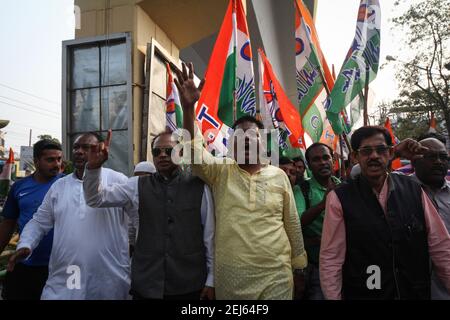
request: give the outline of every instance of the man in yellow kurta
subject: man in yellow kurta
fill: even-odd
[[[234,160],[215,158],[203,148],[202,137],[195,125],[194,106],[199,97],[203,81],[197,89],[193,81],[193,66],[189,64],[189,75],[183,63],[183,73],[179,72],[177,84],[183,109],[183,125],[192,138],[196,130],[195,139],[189,143],[196,158],[192,167],[193,173],[197,175],[211,187],[214,195],[216,217],[215,260],[215,290],[217,299],[292,299],[295,287],[297,293],[302,290],[303,270],[307,264],[307,257],[304,248],[300,224],[291,187],[288,178],[282,170],[270,165],[264,165],[259,162],[252,164],[248,161],[249,153],[247,144],[243,163],[239,163]],[[262,123],[251,117],[246,117],[235,122],[234,129],[259,131],[262,127]],[[200,154],[203,161],[197,161]]]

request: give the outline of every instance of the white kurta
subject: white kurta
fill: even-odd
[[[40,299],[128,299],[130,284],[130,264],[128,242],[128,218],[123,209],[118,207],[112,208],[92,208],[86,205],[81,182],[74,173],[56,181],[49,190],[37,212],[23,230],[17,249],[25,247],[32,250],[37,246],[41,239],[54,226],[54,240],[49,265],[49,276]],[[106,185],[114,183],[123,183],[127,182],[127,177],[122,174],[109,169],[102,169],[102,183]]]

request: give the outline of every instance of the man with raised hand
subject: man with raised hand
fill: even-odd
[[[261,151],[260,130],[264,128],[261,122],[250,116],[238,119],[233,126],[235,138],[239,134],[246,137],[242,140],[234,139],[233,144],[235,158],[218,159],[214,157],[204,149],[202,135],[195,126],[195,105],[199,97],[204,81],[196,88],[193,78],[193,64],[189,63],[189,68],[183,63],[182,72],[177,72],[176,84],[179,90],[183,112],[183,123],[190,136],[195,138],[185,144],[184,152],[188,153],[192,150],[194,158],[201,157],[200,161],[195,160],[191,165],[193,173],[198,176],[212,188],[215,201],[216,219],[216,257],[215,261],[216,295],[217,299],[292,299],[295,285],[296,295],[301,296],[303,288],[303,270],[307,265],[307,257],[304,248],[300,224],[290,183],[285,173],[277,167],[263,164],[255,153]],[[237,150],[239,144],[243,145],[244,150]]]
[[[90,154],[83,186],[87,204],[98,209],[125,205],[133,211],[138,211],[138,220],[137,237],[133,255],[131,271],[131,292],[135,300],[148,299],[185,300],[214,299],[214,214],[212,197],[208,187],[199,179],[184,171],[172,161],[172,154],[176,144],[170,132],[162,132],[153,139],[151,147],[156,173],[139,177],[132,177],[128,181],[106,185],[102,183],[103,164],[108,158],[109,148],[92,148]]]
[[[419,184],[410,177],[389,172],[390,162],[396,152],[410,159],[420,158],[427,149],[414,141],[401,142],[394,150],[390,134],[384,127],[364,126],[355,131],[350,139],[354,155],[361,167],[361,174],[337,187],[327,195],[326,212],[323,226],[319,266],[322,290],[327,299],[430,299],[430,258],[433,263],[436,271],[446,287],[450,290],[450,236],[433,204]]]
[[[45,300],[77,300],[128,299],[130,283],[129,269],[128,228],[128,218],[122,207],[106,208],[91,208],[86,203],[82,190],[83,176],[90,149],[99,145],[105,147],[101,137],[95,133],[85,133],[77,137],[72,148],[75,169],[74,173],[60,179],[52,185],[38,210],[24,228],[16,252],[10,259],[8,265],[8,270],[12,271],[15,267],[16,263],[27,258],[35,250],[40,240],[54,227],[54,237],[49,266],[49,276],[41,296]],[[125,183],[127,179],[124,175],[109,169],[103,169],[102,174],[102,183],[109,184],[121,182]]]

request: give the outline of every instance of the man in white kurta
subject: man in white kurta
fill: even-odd
[[[128,299],[129,295],[130,280],[129,271],[130,265],[128,243],[128,218],[122,207],[104,208],[92,208],[86,205],[82,187],[82,180],[78,178],[83,171],[76,172],[58,180],[49,190],[38,210],[24,229],[17,247],[17,252],[23,252],[22,248],[27,248],[32,252],[46,233],[54,227],[54,239],[49,264],[49,276],[40,299],[82,300],[87,299]],[[89,146],[97,142],[92,135],[84,135],[75,141],[74,145],[75,165],[84,166],[86,158],[86,152]],[[102,170],[101,180],[105,184],[124,183],[128,180],[125,175],[106,168]]]

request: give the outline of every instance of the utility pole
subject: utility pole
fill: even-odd
[[[30,129],[29,136],[29,146],[31,146],[32,133],[32,129]]]

